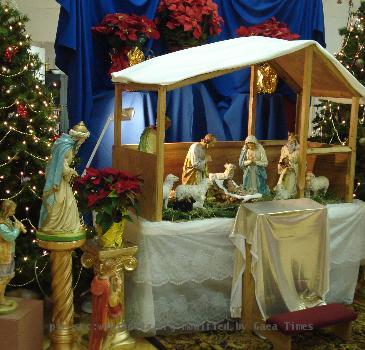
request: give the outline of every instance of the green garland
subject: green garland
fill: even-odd
[[[188,221],[202,219],[212,218],[216,217],[225,218],[234,218],[237,212],[240,203],[236,203],[230,204],[218,203],[209,200],[205,202],[205,208],[196,208],[191,211],[187,212],[176,210],[169,208],[163,210],[163,220],[170,221]]]
[[[176,210],[169,208],[163,210],[163,220],[176,222],[181,221],[188,221],[205,219],[212,218],[234,218],[236,214],[241,203],[240,202],[227,204],[225,203],[219,203],[210,199],[205,201],[205,208],[196,208],[191,211],[187,212]],[[343,202],[337,195],[329,192],[325,195],[318,195],[311,198],[315,201],[323,205],[332,204],[337,204]],[[266,196],[264,196],[257,201],[270,201],[274,199],[274,194],[270,194]]]

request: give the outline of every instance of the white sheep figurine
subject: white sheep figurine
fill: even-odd
[[[193,205],[194,208],[204,208],[204,203],[206,196],[206,194],[209,188],[212,184],[212,180],[208,178],[204,178],[199,184],[195,185],[181,185],[177,186],[175,192],[175,196],[178,201],[186,198],[187,199],[191,197],[196,201]]]
[[[227,163],[223,166],[225,167],[225,171],[222,173],[209,173],[209,179],[213,180],[217,179],[218,180],[233,179],[234,175],[234,172],[237,166],[231,163]]]
[[[308,172],[306,175],[306,185],[305,189],[306,193],[306,197],[310,197],[312,191],[314,196],[315,196],[319,193],[318,192],[322,191],[323,195],[325,195],[327,191],[329,186],[329,182],[328,178],[324,176],[320,176],[316,177],[312,172]]]
[[[164,209],[167,209],[169,197],[170,193],[175,182],[176,182],[180,179],[178,177],[172,174],[168,174],[165,179],[163,185],[163,205]]]

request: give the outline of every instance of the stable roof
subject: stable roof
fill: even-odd
[[[262,63],[269,62],[294,91],[300,92],[303,81],[305,53],[305,47],[314,46],[311,91],[311,96],[322,97],[349,98],[356,96],[360,97],[365,96],[365,88],[339,61],[316,42],[309,40],[303,40],[289,41],[265,37],[252,36],[216,42],[171,53],[156,57],[118,72],[112,73],[112,82],[133,85],[136,89],[151,90],[157,90],[160,86],[170,90],[202,81],[242,69],[242,68]]]

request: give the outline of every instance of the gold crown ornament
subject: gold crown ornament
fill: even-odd
[[[90,136],[90,133],[87,128],[83,121],[82,121],[76,125],[69,131],[69,135],[75,138],[86,138]]]

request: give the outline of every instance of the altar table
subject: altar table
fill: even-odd
[[[231,292],[234,264],[235,248],[229,237],[233,229],[234,219],[218,218],[184,222],[151,222],[141,219],[127,223],[125,239],[139,245],[137,257],[139,264],[137,268],[126,280],[126,318],[129,329],[139,330],[152,335],[157,332],[181,329],[196,330],[205,330],[208,325],[217,324],[231,317],[230,307],[239,309],[240,305],[231,305]],[[347,203],[327,205],[328,215],[330,254],[330,287],[326,297],[326,302],[352,303],[354,294],[360,261],[365,258],[365,202],[356,201],[352,203]]]

